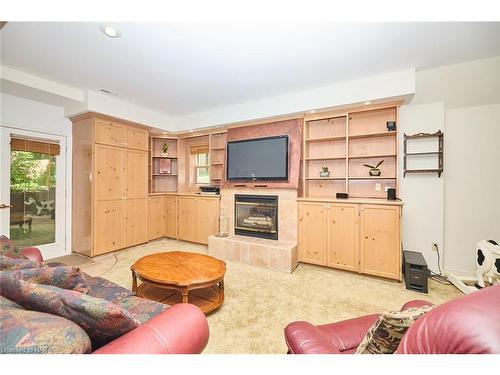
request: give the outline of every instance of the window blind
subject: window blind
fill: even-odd
[[[60,145],[56,143],[52,143],[40,141],[37,141],[29,139],[25,139],[16,137],[17,138],[11,137],[11,151],[23,151],[41,153],[50,155],[54,155],[56,156],[60,154]]]

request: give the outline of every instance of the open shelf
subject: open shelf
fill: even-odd
[[[439,129],[436,133],[421,133],[410,135],[404,134],[404,151],[403,172],[403,176],[406,177],[406,174],[419,174],[436,173],[440,178],[443,171],[444,158],[443,157],[444,135]],[[434,156],[434,158],[410,158],[412,162],[411,168],[408,166],[409,162],[408,158],[413,156]],[[422,149],[426,150],[429,146],[429,142],[435,147],[435,151],[421,151]],[[415,151],[409,152],[410,143],[413,146],[421,146]],[[425,140],[419,144],[418,140]]]
[[[174,177],[179,175],[177,173],[173,174],[172,172],[172,174],[164,173],[154,173],[156,174],[152,174],[152,176],[170,177],[172,176]]]
[[[348,135],[348,138],[351,139],[370,138],[380,137],[395,136],[397,132],[395,131],[387,131],[383,132],[369,133],[356,134],[352,134]]]
[[[397,188],[397,130],[388,131],[388,122],[397,122],[397,106],[391,104],[386,107],[353,111],[346,109],[343,115],[340,111],[330,117],[326,113],[324,118],[316,116],[305,122],[303,138],[304,153],[302,173],[303,195],[307,197],[326,197],[335,198],[335,193],[342,192],[362,198],[387,198],[386,188]],[[381,160],[385,161],[380,167],[381,176],[368,176],[368,169],[364,164],[377,165]],[[326,166],[331,173],[331,177],[319,177],[319,172]]]
[[[226,132],[220,133],[210,134],[209,139],[209,157],[210,163],[209,174],[211,183],[215,184],[220,185],[222,181],[222,176],[224,172],[226,141]]]
[[[225,150],[225,149],[224,145],[223,147],[212,147],[209,149],[217,151],[220,150]]]
[[[152,193],[176,192],[178,188],[178,142],[176,138],[162,136],[160,135],[154,135],[150,137],[149,152],[149,179],[150,177],[149,192]],[[168,144],[168,152],[167,156],[162,156],[163,144]],[[171,173],[160,173],[161,170],[167,170]]]
[[[176,156],[152,156],[153,159],[178,159],[178,157]]]

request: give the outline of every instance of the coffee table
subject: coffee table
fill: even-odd
[[[213,311],[222,305],[224,298],[224,278],[226,266],[225,262],[204,254],[175,251],[152,254],[142,257],[131,266],[132,276],[132,290],[137,296],[171,305],[178,303],[191,303],[197,305],[206,314]],[[137,278],[142,282],[138,287]]]

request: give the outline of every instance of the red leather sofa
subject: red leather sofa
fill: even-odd
[[[495,285],[472,293],[440,305],[417,320],[408,330],[404,336],[397,350],[396,354],[475,354],[500,353],[500,285]],[[375,314],[330,324],[315,326],[307,322],[299,321],[290,324],[284,329],[285,338],[290,354],[347,354],[354,353],[362,340],[379,315]],[[401,310],[431,304],[425,301],[417,300],[405,304]]]
[[[92,354],[197,354],[202,352],[208,342],[209,330],[207,319],[199,308],[191,304],[178,304],[167,308],[167,309],[133,330],[96,350]],[[28,259],[41,262],[44,258],[37,248],[26,248],[21,251]],[[93,287],[99,288],[99,280],[106,281],[107,288],[110,284],[108,280],[97,278],[91,278]],[[112,284],[116,288],[122,288],[115,284]]]

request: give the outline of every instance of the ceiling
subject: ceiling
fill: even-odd
[[[1,30],[2,65],[83,89],[98,90],[102,88],[117,94],[118,98],[143,107],[171,115],[182,115],[226,106],[409,68],[423,69],[500,55],[500,23],[239,23],[115,23],[122,35],[119,39],[110,39],[100,32],[98,23],[62,23],[10,22]]]

